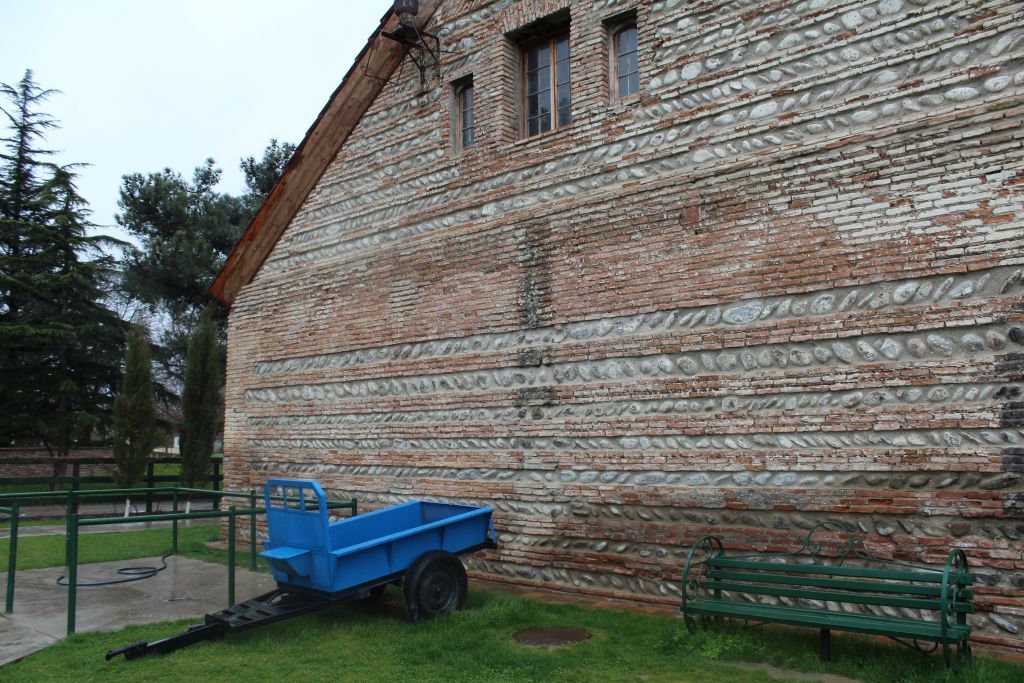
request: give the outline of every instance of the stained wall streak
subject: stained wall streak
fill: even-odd
[[[679,564],[689,542],[711,531],[735,548],[790,549],[798,533],[827,517],[860,527],[876,553],[940,563],[951,545],[965,548],[979,578],[978,640],[1024,651],[1024,30],[1024,6],[1012,0],[810,0],[766,3],[749,0],[446,0],[431,22],[448,47],[441,79],[421,93],[418,73],[408,65],[384,89],[287,229],[257,277],[239,294],[230,317],[226,441],[228,486],[247,489],[274,475],[315,476],[338,496],[357,496],[364,510],[419,497],[493,505],[502,547],[469,560],[478,577],[669,605],[677,601]],[[571,11],[573,125],[547,135],[520,140],[516,118],[516,49],[505,33],[563,7]],[[610,99],[604,18],[635,9],[640,37],[641,97],[621,103]],[[477,145],[460,153],[452,151],[449,83],[469,73],[476,89]]]

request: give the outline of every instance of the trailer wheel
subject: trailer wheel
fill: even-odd
[[[403,583],[403,591],[406,608],[412,621],[417,622],[461,609],[464,604],[468,588],[465,570],[461,561],[453,554],[443,551],[429,551],[418,557],[407,570]]]

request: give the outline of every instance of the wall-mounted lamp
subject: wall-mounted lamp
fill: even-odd
[[[426,86],[428,68],[439,67],[441,49],[439,36],[418,29],[415,24],[415,19],[419,11],[419,0],[394,0],[392,11],[398,18],[398,26],[391,32],[381,30],[381,36],[398,42],[416,65],[420,73],[422,87]]]

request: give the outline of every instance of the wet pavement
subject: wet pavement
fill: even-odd
[[[227,568],[223,565],[177,556],[167,558],[167,569],[148,579],[118,585],[97,587],[79,587],[77,593],[76,632],[114,631],[130,624],[144,624],[196,617],[227,607]],[[65,636],[67,623],[67,588],[56,585],[56,579],[66,573],[64,566],[23,571],[17,573],[14,613],[0,618],[0,666],[42,649]],[[128,566],[161,566],[160,557],[79,565],[79,584],[119,578],[115,570]],[[270,575],[236,568],[236,601],[240,602],[271,590],[277,586]],[[0,572],[0,585],[6,585],[6,574]],[[110,648],[126,644],[111,641]]]

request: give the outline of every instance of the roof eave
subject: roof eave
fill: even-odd
[[[372,34],[347,73],[296,149],[275,186],[243,232],[208,291],[212,297],[230,308],[242,287],[253,280],[282,234],[364,114],[369,108],[405,55],[404,49],[396,42],[380,37],[381,30],[392,31],[397,25],[397,17],[389,10],[383,17],[377,30]],[[441,0],[423,0],[416,22],[421,29],[430,21]]]

